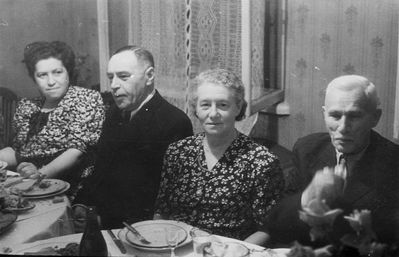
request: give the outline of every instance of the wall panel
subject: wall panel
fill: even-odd
[[[20,96],[30,97],[38,94],[31,79],[28,76],[25,68],[21,61],[23,57],[23,50],[26,44],[35,41],[43,40],[47,41],[58,40],[65,41],[73,47],[77,56],[78,65],[81,71],[80,82],[83,86],[90,86],[98,83],[98,44],[96,0],[87,0],[83,1],[71,0],[37,0],[33,1],[27,0],[0,0],[0,86],[8,87]]]
[[[398,8],[399,2],[395,0],[384,0],[378,1],[368,0],[294,0],[288,2],[287,55],[286,83],[286,99],[290,106],[291,114],[278,120],[278,142],[290,149],[298,138],[311,133],[325,130],[321,108],[324,98],[324,91],[327,83],[337,76],[347,74],[357,74],[366,76],[377,85],[381,101],[383,115],[377,129],[380,133],[393,140],[393,118],[395,98],[398,33]]]

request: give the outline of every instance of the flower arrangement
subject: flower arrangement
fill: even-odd
[[[399,256],[399,245],[389,245],[379,241],[372,227],[371,210],[353,210],[351,214],[344,217],[344,221],[348,223],[352,232],[345,234],[337,240],[332,234],[336,218],[343,213],[343,209],[330,209],[329,202],[338,197],[342,191],[342,179],[334,174],[333,169],[325,168],[324,170],[317,173],[310,184],[302,195],[302,210],[299,211],[299,218],[309,225],[310,229],[309,233],[311,241],[319,241],[327,242],[326,246],[319,249],[315,249],[295,243],[288,255],[289,257],[312,256],[347,256],[354,257],[358,256],[377,257],[390,257]]]

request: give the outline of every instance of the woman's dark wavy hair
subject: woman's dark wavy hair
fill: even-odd
[[[239,121],[245,118],[245,112],[247,107],[247,103],[245,99],[245,89],[242,82],[240,78],[231,71],[224,69],[218,68],[201,72],[197,77],[195,77],[189,88],[189,103],[194,114],[196,117],[196,107],[198,98],[197,91],[198,87],[202,84],[206,83],[210,83],[223,86],[233,91],[235,100],[238,107],[241,107],[240,112],[237,116],[235,120]]]
[[[60,60],[66,69],[69,77],[70,83],[75,85],[77,81],[77,72],[75,68],[75,55],[71,47],[67,44],[65,42],[59,41],[48,42],[44,41],[39,41],[28,44],[25,48],[24,51],[24,62],[28,71],[29,76],[34,80],[35,66],[39,61],[50,58],[54,58]]]

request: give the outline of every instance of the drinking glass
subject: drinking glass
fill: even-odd
[[[194,256],[199,257],[203,257],[203,251],[204,247],[210,244],[212,240],[212,234],[208,231],[198,228],[194,227],[190,232],[190,236],[192,237],[193,244]]]
[[[171,250],[171,257],[175,257],[175,249],[178,243],[179,235],[179,230],[171,228],[170,229],[166,228],[165,229],[165,235],[166,241]]]

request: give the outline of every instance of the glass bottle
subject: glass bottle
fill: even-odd
[[[97,217],[97,215],[95,207],[87,207],[87,219],[85,229],[80,243],[79,252],[79,256],[108,256],[107,246],[104,238],[101,232],[99,223]]]

